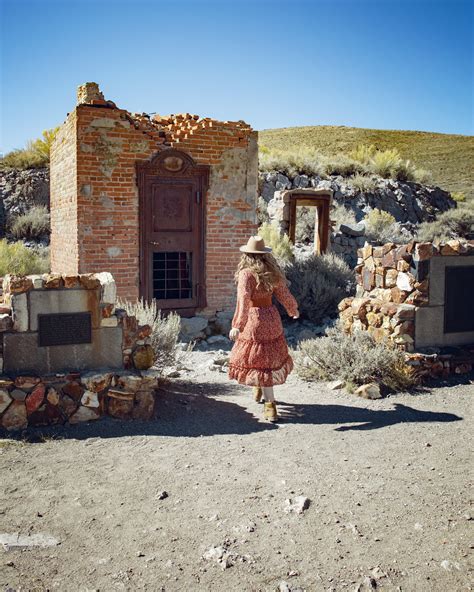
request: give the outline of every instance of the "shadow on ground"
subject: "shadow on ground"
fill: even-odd
[[[82,440],[92,438],[112,438],[142,435],[147,436],[195,437],[231,434],[243,435],[266,430],[277,429],[275,425],[261,421],[241,406],[235,403],[221,400],[216,395],[235,394],[235,386],[204,382],[196,383],[177,382],[159,390],[156,406],[156,419],[149,421],[135,421],[119,420],[107,417],[90,422],[73,425],[60,425],[29,428],[18,434],[0,432],[0,436],[22,440],[32,443],[41,443],[48,439],[73,439]]]
[[[151,421],[128,421],[105,418],[85,424],[48,426],[28,429],[18,434],[4,434],[9,438],[22,440],[32,443],[39,443],[51,438],[64,439],[114,438],[140,435],[145,436],[195,437],[229,434],[245,435],[266,430],[278,429],[278,425],[260,421],[258,417],[262,412],[262,406],[255,406],[255,415],[238,404],[222,400],[219,396],[236,394],[239,390],[232,384],[178,381],[159,391],[156,418]],[[277,401],[282,424],[336,425],[335,431],[378,429],[402,423],[450,422],[463,420],[459,416],[450,413],[423,411],[395,402],[392,409],[374,409],[333,404],[296,404]]]
[[[402,404],[395,403],[392,410],[378,410],[340,405],[327,405],[309,404],[295,405],[279,401],[279,408],[282,421],[286,423],[315,424],[357,424],[355,425],[341,425],[334,429],[338,431],[357,430],[368,430],[377,429],[401,423],[416,423],[435,422],[440,423],[458,421],[464,419],[454,414],[419,410]]]

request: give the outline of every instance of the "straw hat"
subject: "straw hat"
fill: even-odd
[[[246,245],[244,245],[239,248],[242,252],[258,254],[259,253],[263,254],[264,253],[272,252],[272,247],[266,247],[263,238],[257,235],[258,236],[251,236],[248,241]]]

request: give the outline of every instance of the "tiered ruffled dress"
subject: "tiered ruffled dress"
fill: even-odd
[[[237,301],[235,313],[232,322],[232,327],[239,329],[240,333],[230,353],[228,376],[242,384],[253,386],[271,386],[283,384],[293,368],[293,361],[289,353],[283,330],[280,314],[274,305],[262,307],[258,306],[251,306],[252,301],[272,294],[257,286],[257,279],[250,270],[242,270],[239,275],[237,290]],[[298,312],[297,302],[289,290],[283,278],[280,283],[274,287],[273,293],[286,310],[290,316],[296,316]]]

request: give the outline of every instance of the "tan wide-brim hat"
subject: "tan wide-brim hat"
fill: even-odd
[[[240,247],[239,250],[246,253],[252,253],[256,254],[260,253],[260,254],[272,252],[272,247],[266,247],[263,238],[259,236],[251,236],[248,241],[247,244]]]

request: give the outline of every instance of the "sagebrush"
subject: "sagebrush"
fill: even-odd
[[[421,223],[417,232],[417,240],[424,242],[432,242],[430,241],[441,242],[458,238],[469,238],[474,232],[474,206],[470,207],[451,209],[439,215],[435,221]]]
[[[151,344],[155,353],[155,365],[160,369],[173,366],[176,362],[179,351],[178,345],[178,338],[180,330],[180,317],[176,312],[171,312],[166,316],[162,315],[161,311],[157,308],[156,301],[147,302],[141,299],[134,302],[118,300],[117,306],[124,309],[131,316],[135,316],[141,325],[150,325],[152,329],[151,338]]]
[[[356,220],[354,212],[352,210],[337,202],[334,202],[330,211],[330,216],[331,220],[335,222],[334,228],[336,232],[342,224],[347,225],[351,225],[356,224]]]
[[[393,215],[383,210],[373,209],[366,216],[364,220],[365,224],[365,233],[369,241],[374,244],[383,244],[390,242],[401,244],[408,242],[413,237],[406,231],[404,232],[396,221]]]
[[[42,168],[48,166],[50,158],[50,151],[52,143],[60,127],[57,127],[52,129],[43,131],[41,138],[28,142],[26,149],[16,149],[8,153],[0,159],[0,168],[5,169],[13,168],[16,169]]]
[[[266,147],[259,154],[259,167],[261,171],[268,172],[272,171],[284,173],[292,177],[301,174],[314,175],[325,178],[329,175],[339,175],[348,179],[354,178],[358,175],[376,175],[383,178],[390,178],[402,181],[408,181],[420,183],[430,183],[430,173],[423,169],[416,167],[410,160],[404,159],[396,148],[380,150],[372,146],[359,146],[348,154],[342,153],[331,155],[324,154],[313,148],[307,148],[301,147],[288,150],[270,149]],[[370,182],[356,178],[356,183],[364,183],[370,187]]]
[[[327,253],[322,255],[312,255],[304,259],[297,260],[284,266],[285,273],[291,284],[290,289],[298,302],[302,319],[307,319],[315,323],[321,323],[324,318],[337,315],[337,305],[345,297],[353,293],[355,286],[355,277],[354,273],[342,258],[333,253]]]
[[[49,257],[49,248],[33,249],[26,247],[22,241],[8,243],[6,239],[0,240],[0,277],[7,274],[18,275],[39,274],[48,272],[50,268]]]
[[[11,227],[11,234],[17,239],[33,240],[43,238],[48,236],[50,232],[50,214],[46,206],[33,206],[30,210],[23,214],[18,215],[13,221]]]
[[[412,370],[404,362],[404,353],[385,344],[376,342],[367,331],[358,331],[351,335],[345,333],[339,324],[326,331],[326,336],[303,341],[299,344],[296,357],[296,370],[299,376],[305,380],[311,381],[318,380],[341,380],[348,384],[360,385],[376,381],[391,391],[403,391],[414,385],[415,379]]]
[[[281,234],[276,226],[270,223],[263,223],[258,230],[258,234],[263,238],[266,245],[272,248],[273,254],[278,259],[282,261],[288,261],[292,260],[294,256],[293,251],[293,246],[287,234]]]

